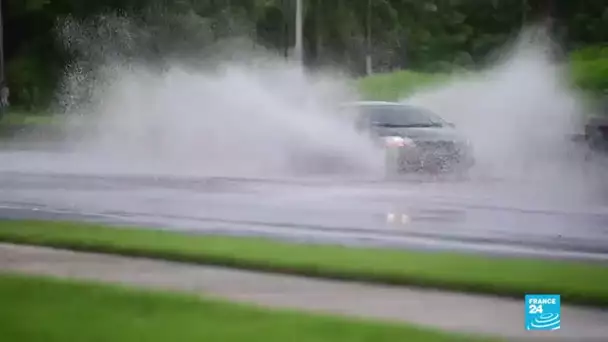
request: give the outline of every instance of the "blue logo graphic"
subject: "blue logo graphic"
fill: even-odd
[[[526,330],[559,330],[561,326],[560,322],[561,318],[560,295],[548,294],[532,294],[525,296],[525,322]]]

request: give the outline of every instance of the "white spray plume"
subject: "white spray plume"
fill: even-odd
[[[572,155],[573,149],[572,135],[578,131],[577,123],[584,109],[577,93],[573,91],[563,65],[557,64],[550,52],[553,44],[543,30],[532,28],[523,32],[494,65],[478,73],[463,75],[445,85],[414,94],[402,101],[430,108],[452,122],[473,142],[479,164],[477,171],[496,177],[517,180],[546,179],[553,176],[559,181],[567,181],[581,160]]]
[[[151,39],[147,29],[135,25],[127,19],[104,19],[104,25],[85,25],[69,22],[66,42],[75,51],[84,51],[68,71],[61,99],[71,121],[78,121],[77,126],[67,125],[80,151],[106,162],[117,169],[202,175],[274,177],[312,171],[350,172],[359,175],[379,175],[382,168],[382,154],[335,114],[335,105],[357,99],[352,80],[335,71],[307,72],[283,58],[256,46],[247,39],[233,39],[212,43],[196,53],[166,56],[148,47]],[[577,94],[570,89],[562,66],[555,63],[547,52],[551,43],[547,36],[534,30],[527,30],[509,47],[498,62],[484,71],[459,77],[447,84],[419,92],[404,100],[433,110],[453,122],[473,143],[478,163],[473,172],[474,176],[508,179],[515,181],[544,181],[550,187],[581,188],[581,184],[593,187],[602,179],[601,172],[581,170],[581,155],[569,139],[583,108]]]
[[[306,172],[346,172],[367,174],[377,172],[381,164],[381,156],[368,140],[356,133],[352,125],[345,125],[345,119],[336,115],[336,105],[357,99],[351,81],[336,72],[325,71],[313,73],[305,71],[299,66],[260,48],[245,39],[239,44],[230,46],[214,44],[200,53],[198,61],[191,55],[187,61],[168,58],[159,66],[143,58],[125,57],[114,40],[104,49],[99,32],[68,39],[78,51],[92,45],[109,56],[102,57],[86,52],[83,60],[75,63],[67,75],[62,99],[69,118],[76,118],[79,126],[71,125],[72,137],[77,136],[80,151],[106,158],[114,158],[111,163],[129,168],[145,162],[166,172],[184,172],[201,175],[242,176],[275,176]],[[123,36],[133,39],[131,35],[124,32],[124,18],[118,21]],[[205,53],[209,48],[215,50],[215,56]],[[69,32],[81,32],[72,28],[75,24],[71,22]],[[232,56],[227,62],[217,56]],[[222,48],[225,54],[217,53]]]

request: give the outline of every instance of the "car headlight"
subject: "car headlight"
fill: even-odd
[[[411,139],[407,137],[395,136],[387,136],[389,137],[385,137],[384,141],[386,147],[398,147],[415,146],[415,142]]]

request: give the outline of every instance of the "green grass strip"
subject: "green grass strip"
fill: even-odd
[[[56,117],[50,114],[46,114],[38,112],[31,112],[27,111],[17,112],[13,111],[5,114],[5,116],[0,121],[0,125],[38,125],[51,124],[56,123]]]
[[[463,341],[478,342],[491,340],[462,335],[451,334],[405,325],[389,324],[280,310],[265,310],[257,307],[201,298],[194,296],[156,291],[138,290],[120,286],[99,284],[90,282],[60,280],[52,278],[9,274],[0,274],[0,301],[4,310],[0,310],[0,335],[3,341],[35,342],[98,341],[126,342],[213,341],[221,342],[244,341],[276,342],[295,341],[302,342],[325,341],[340,342],[385,341],[432,342]]]
[[[241,238],[209,236],[132,228],[114,228],[91,224],[36,221],[0,221],[0,241],[27,244],[52,246],[77,250],[159,258],[177,261],[209,264],[264,271],[338,279],[405,285],[411,285],[469,292],[492,294],[520,298],[526,293],[561,293],[563,303],[573,303],[608,307],[608,266],[592,263],[504,258],[492,258],[467,254],[418,252],[319,245],[291,244],[256,238]]]
[[[408,96],[415,92],[434,86],[442,84],[456,77],[456,75],[447,74],[442,74],[422,73],[410,71],[397,71],[399,72],[384,73],[362,78],[358,80],[358,87],[361,93],[366,99],[394,101],[399,100],[406,96]]]

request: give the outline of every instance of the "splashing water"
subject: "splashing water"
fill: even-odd
[[[417,92],[401,101],[429,108],[451,121],[472,142],[477,163],[470,173],[470,182],[464,192],[472,192],[487,185],[494,184],[498,187],[494,196],[516,196],[521,203],[533,201],[553,201],[595,205],[606,202],[608,198],[608,183],[605,172],[608,162],[604,156],[596,155],[589,159],[589,150],[585,144],[574,142],[572,137],[582,131],[582,121],[587,108],[584,95],[573,88],[569,80],[566,66],[557,62],[550,52],[555,45],[542,29],[530,28],[521,33],[513,43],[506,46],[503,53],[493,65],[477,73],[459,75],[446,84]]]
[[[62,96],[64,110],[68,115],[68,130],[78,151],[104,158],[115,167],[132,168],[144,164],[158,172],[181,173],[204,175],[272,177],[302,172],[347,172],[365,174],[377,173],[381,164],[381,156],[369,141],[357,134],[352,125],[344,125],[349,119],[337,116],[334,109],[340,103],[357,99],[349,80],[334,72],[310,73],[284,59],[259,49],[253,51],[251,43],[246,40],[223,50],[234,57],[226,61],[204,54],[193,63],[176,59],[166,59],[160,66],[142,58],[127,57],[117,45],[115,36],[107,42],[98,30],[91,33],[91,27],[74,28],[74,23],[70,22],[69,33],[87,32],[70,38],[71,49],[87,51],[68,71]],[[121,19],[118,26],[115,20],[106,21],[112,31],[112,25],[120,27],[130,54],[134,52],[129,42],[137,39],[132,33],[146,30],[134,30]],[[100,51],[101,55],[89,52],[90,45]],[[209,49],[219,49],[217,44]],[[141,57],[147,52],[142,49]]]
[[[549,38],[536,30],[531,29],[523,33],[498,63],[484,71],[456,79],[446,85],[417,93],[403,101],[432,109],[454,123],[473,142],[478,163],[477,173],[519,181],[550,178],[562,182],[574,177],[573,169],[580,165],[580,154],[571,139],[578,129],[577,123],[585,109],[577,93],[569,85],[563,67],[553,61],[549,49],[551,42]]]
[[[149,28],[137,25],[128,19],[109,16],[100,23],[66,22],[61,33],[67,47],[80,57],[68,68],[60,98],[61,108],[66,114],[70,148],[96,161],[94,169],[99,171],[101,166],[123,172],[147,172],[207,176],[278,177],[310,172],[337,172],[341,177],[347,173],[375,177],[383,173],[382,154],[364,137],[357,134],[345,118],[336,115],[335,105],[358,99],[352,80],[331,69],[312,73],[252,44],[247,38],[211,42],[200,50],[181,55],[159,53]],[[454,123],[473,143],[478,164],[473,171],[473,181],[486,177],[508,179],[516,182],[543,180],[548,187],[581,188],[581,184],[593,186],[602,179],[595,170],[591,178],[587,169],[580,171],[580,154],[568,139],[583,108],[577,94],[569,88],[562,67],[554,63],[547,52],[548,38],[525,32],[503,59],[485,71],[460,77],[445,85],[419,92],[403,100],[435,111]],[[205,40],[204,25],[193,25],[197,39]],[[68,166],[72,172],[75,165],[92,164],[81,160]]]

